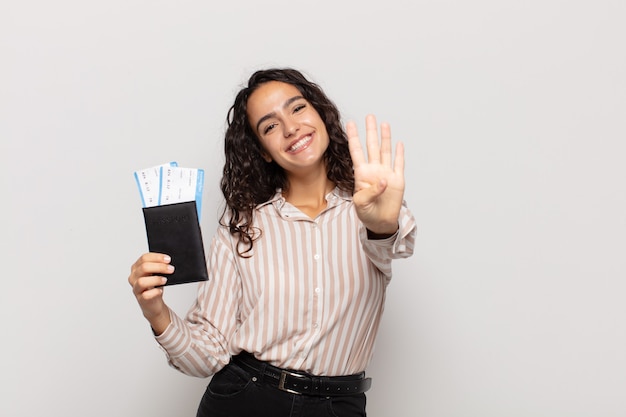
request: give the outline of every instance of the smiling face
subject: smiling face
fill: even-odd
[[[252,129],[259,139],[264,151],[264,158],[268,161],[273,160],[287,172],[288,176],[300,173],[307,173],[314,169],[321,170],[325,173],[323,156],[329,144],[329,138],[325,124],[316,110],[302,95],[296,87],[290,84],[276,81],[270,81],[258,87],[250,96],[247,103],[247,110],[248,120]]]

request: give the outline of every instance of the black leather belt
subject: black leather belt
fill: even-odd
[[[371,387],[371,378],[365,378],[365,372],[347,376],[338,376],[326,377],[314,376],[306,373],[279,368],[258,360],[248,353],[244,352],[232,358],[232,362],[238,365],[263,381],[283,391],[295,394],[301,394],[319,396],[339,396],[360,394],[365,392]]]

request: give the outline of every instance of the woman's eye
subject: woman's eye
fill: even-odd
[[[299,104],[294,107],[294,113],[297,112],[298,112],[306,107],[306,105],[304,104]]]
[[[272,123],[268,125],[263,129],[263,133],[266,134],[270,132],[276,125],[275,123]]]

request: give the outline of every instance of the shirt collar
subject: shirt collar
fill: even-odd
[[[257,204],[257,209],[269,204],[271,204],[278,210],[282,209],[286,201],[282,195],[282,189],[277,189],[275,194],[267,201],[258,205]],[[326,197],[327,201],[332,203],[334,199],[339,199],[347,201],[352,201],[352,193],[335,187],[332,191],[327,194]]]

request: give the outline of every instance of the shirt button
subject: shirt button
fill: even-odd
[[[313,258],[316,260],[317,260],[321,257],[320,256],[319,254],[315,254]]]
[[[317,287],[314,291],[319,294],[321,292],[321,288]]]

